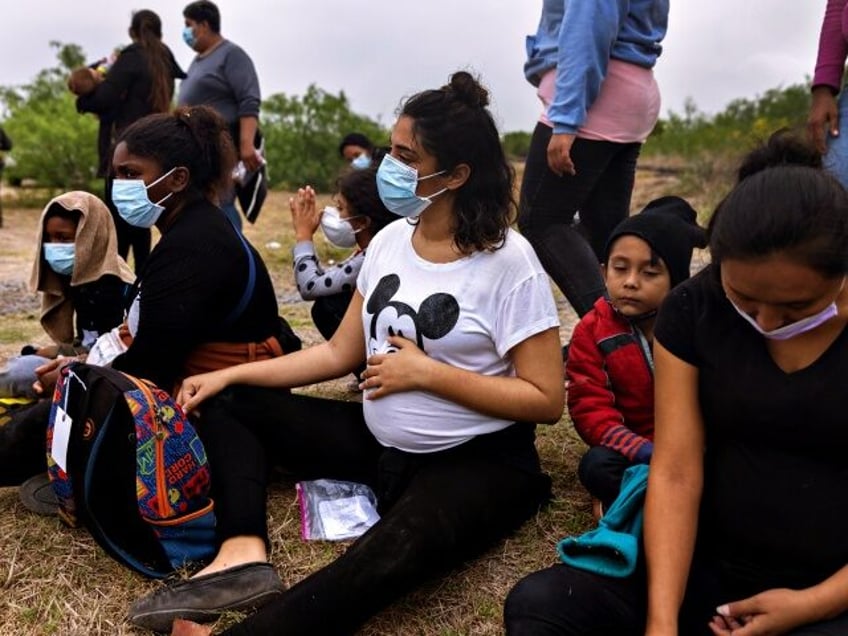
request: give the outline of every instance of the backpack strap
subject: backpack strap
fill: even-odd
[[[248,279],[243,293],[238,303],[225,319],[224,324],[231,327],[246,309],[254,290],[256,278],[256,264],[254,255],[242,233],[233,225],[234,228],[242,244],[247,255],[249,268],[248,273]]]

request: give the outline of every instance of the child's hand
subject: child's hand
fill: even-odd
[[[306,186],[297,191],[296,195],[289,200],[290,209],[292,214],[292,220],[296,235],[296,241],[310,241],[320,224],[320,213],[316,210],[315,192],[311,186]]]

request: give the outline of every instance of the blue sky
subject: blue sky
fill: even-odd
[[[453,70],[464,68],[478,72],[492,92],[494,113],[502,130],[531,130],[540,111],[532,87],[523,80],[524,37],[535,30],[542,0],[285,0],[220,0],[223,34],[245,48],[257,65],[264,95],[280,92],[301,95],[311,82],[333,93],[344,89],[355,111],[390,124],[400,98],[421,89],[441,85]],[[656,72],[663,96],[663,116],[670,109],[681,112],[685,98],[691,97],[702,111],[716,112],[736,97],[753,97],[772,87],[800,82],[813,72],[818,35],[826,1],[776,2],[772,0],[672,0],[669,33]],[[4,35],[0,44],[0,85],[22,84],[54,61],[49,40],[79,43],[93,60],[128,40],[126,33],[132,9],[149,8],[163,18],[165,40],[185,67],[193,54],[180,40],[182,3],[169,0],[95,2],[91,0],[31,0],[3,6],[2,17]]]

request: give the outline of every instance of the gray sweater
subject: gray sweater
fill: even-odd
[[[231,127],[242,117],[249,116],[258,117],[261,98],[258,77],[252,61],[243,49],[228,40],[225,40],[207,55],[195,57],[188,69],[187,78],[181,81],[178,99],[179,105],[206,105],[214,108]]]

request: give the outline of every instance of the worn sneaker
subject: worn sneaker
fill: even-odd
[[[233,567],[222,571],[183,580],[171,585],[166,585],[136,601],[130,609],[129,620],[136,625],[157,632],[170,632],[174,619],[181,618],[199,622],[207,622],[215,619],[223,612],[257,608],[267,603],[286,589],[271,563],[255,562]]]

